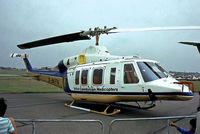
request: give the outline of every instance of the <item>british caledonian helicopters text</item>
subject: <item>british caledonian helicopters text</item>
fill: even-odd
[[[82,54],[77,55],[63,59],[58,64],[58,71],[46,71],[34,70],[29,62],[27,54],[19,54],[13,53],[10,57],[20,57],[24,60],[27,70],[27,76],[34,77],[35,79],[43,81],[63,89],[66,93],[72,97],[74,101],[70,104],[65,104],[65,106],[106,115],[112,115],[120,112],[120,109],[115,109],[111,112],[108,112],[109,107],[116,102],[136,102],[139,108],[143,108],[147,109],[155,106],[155,100],[189,100],[193,98],[193,94],[192,91],[194,90],[193,83],[189,82],[179,82],[168,74],[169,73],[160,66],[157,61],[145,59],[135,56],[118,56],[110,55],[109,51],[103,46],[99,46],[99,38],[101,34],[108,34],[122,32],[154,31],[169,30],[200,30],[200,27],[196,26],[186,26],[184,27],[162,27],[148,28],[128,29],[106,28],[101,29],[97,27],[93,30],[83,31],[75,33],[58,36],[40,40],[18,45],[19,48],[26,49],[64,42],[69,42],[81,40],[89,40],[93,37],[96,37],[96,45],[87,47]],[[81,107],[78,107],[73,105],[75,101],[83,101],[109,104],[104,111],[97,111]],[[141,102],[144,102],[144,106],[140,106]],[[146,102],[153,102],[150,104],[146,104]]]

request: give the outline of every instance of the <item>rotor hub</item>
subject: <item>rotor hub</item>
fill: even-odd
[[[99,44],[99,38],[101,34],[109,34],[110,32],[109,31],[116,29],[118,28],[115,27],[109,28],[108,29],[105,25],[103,29],[102,29],[98,27],[95,27],[93,31],[90,27],[89,31],[83,31],[83,33],[81,33],[81,36],[87,36],[94,37],[95,35],[96,39],[96,44],[94,45],[98,46]]]

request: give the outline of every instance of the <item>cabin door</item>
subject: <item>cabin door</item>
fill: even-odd
[[[133,63],[124,63],[123,65],[122,63],[121,69],[122,67],[121,76],[122,74],[121,81],[121,91],[124,92],[142,92],[141,86],[139,84],[139,80],[138,75],[135,69],[135,64]]]

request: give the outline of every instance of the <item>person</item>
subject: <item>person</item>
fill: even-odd
[[[200,111],[200,90],[199,92],[199,106],[197,107],[197,111]]]
[[[17,131],[15,123],[13,118],[4,118],[4,116],[6,112],[7,108],[7,103],[6,105],[5,100],[4,98],[0,98],[0,134],[17,134]]]
[[[195,133],[196,125],[196,119],[194,118],[195,119],[191,119],[190,122],[190,129],[188,130],[186,130],[180,127],[176,124],[172,122],[171,121],[170,126],[172,126],[176,128],[180,133],[185,134],[194,134]]]

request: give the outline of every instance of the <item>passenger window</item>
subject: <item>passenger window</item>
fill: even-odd
[[[115,78],[116,72],[116,68],[111,68],[110,75],[110,84],[115,84]]]
[[[87,84],[87,82],[88,70],[82,70],[81,77],[81,83],[83,84]]]
[[[79,79],[80,71],[76,71],[75,80],[75,84],[78,85],[79,83]]]
[[[133,64],[124,64],[124,83],[127,84],[134,83],[138,83],[139,81],[138,77],[133,66]]]
[[[93,84],[102,84],[102,83],[103,69],[95,69],[93,72]]]

